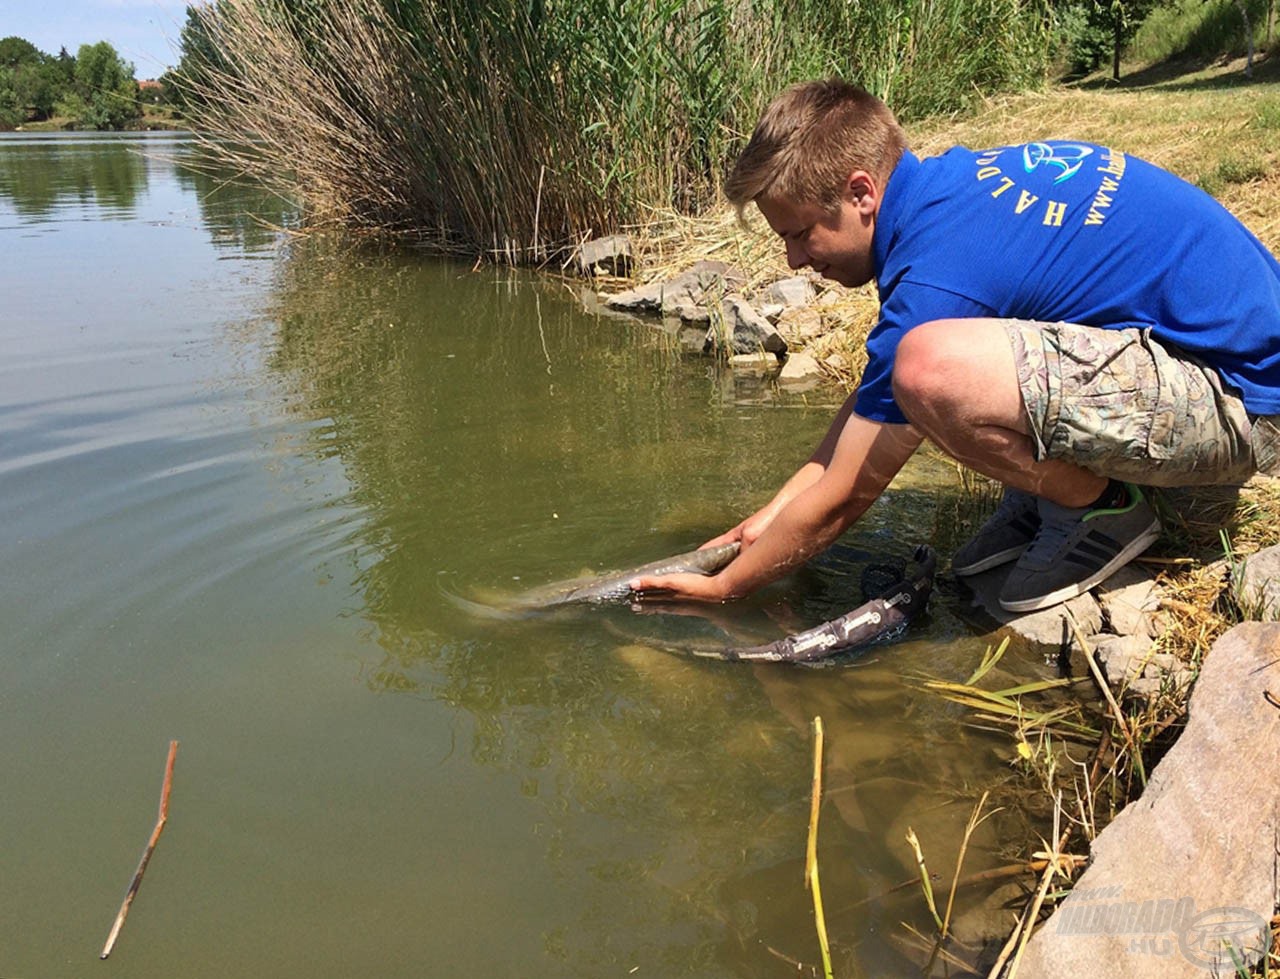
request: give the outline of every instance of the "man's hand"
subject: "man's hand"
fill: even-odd
[[[702,575],[694,573],[678,573],[676,574],[643,576],[633,580],[629,583],[636,601],[654,600],[661,601],[694,601],[722,603],[735,596],[727,593],[722,575]]]

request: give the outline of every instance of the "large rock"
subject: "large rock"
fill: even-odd
[[[664,316],[678,317],[686,322],[707,322],[710,318],[710,306],[746,284],[746,276],[722,261],[700,261],[675,277],[608,297],[604,303],[611,309],[645,313],[658,313]]]
[[[788,310],[807,307],[816,299],[816,293],[809,276],[794,276],[775,281],[759,295],[760,311],[772,322],[776,322],[781,315]]]
[[[738,355],[757,354],[763,351],[779,356],[786,355],[787,344],[772,324],[739,295],[732,295],[724,298],[720,304],[721,317],[708,328],[704,342],[704,351],[715,351]]]
[[[1131,695],[1152,698],[1166,691],[1171,693],[1183,689],[1191,683],[1194,674],[1174,655],[1159,651],[1151,639],[1143,635],[1107,635],[1094,638],[1093,650],[1110,686]]]
[[[806,391],[818,386],[822,381],[824,376],[821,368],[812,354],[806,350],[789,355],[778,376],[778,382],[789,390],[796,391]]]
[[[771,319],[788,344],[794,343],[800,345],[806,344],[828,332],[826,324],[818,310],[813,307],[792,307],[782,311],[778,317]]]
[[[605,237],[590,240],[582,244],[578,251],[578,260],[580,271],[585,275],[606,274],[620,276],[630,275],[634,260],[632,241],[626,235],[610,235]]]
[[[1143,795],[1124,809],[1093,842],[1091,864],[1064,901],[1029,942],[1018,973],[1019,979],[1116,979],[1140,976],[1193,979],[1236,975],[1230,952],[1253,962],[1280,897],[1280,795],[1275,774],[1280,751],[1280,711],[1264,697],[1264,692],[1280,693],[1280,624],[1251,622],[1237,626],[1216,643],[1207,657],[1189,702],[1189,723],[1175,745],[1157,766]]]
[[[1110,632],[1123,636],[1143,636],[1155,638],[1168,630],[1168,616],[1160,611],[1162,593],[1153,575],[1145,569],[1135,564],[1127,564],[1094,589]]]
[[[1009,564],[977,575],[960,578],[972,593],[972,606],[998,625],[1007,627],[1030,642],[1059,648],[1076,644],[1068,613],[1074,618],[1083,636],[1092,636],[1101,631],[1103,620],[1101,608],[1090,592],[1062,604],[1030,613],[1012,613],[1001,608],[998,599],[1000,589],[1013,566]]]

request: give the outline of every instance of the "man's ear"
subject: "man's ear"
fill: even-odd
[[[847,181],[845,189],[845,196],[848,201],[855,204],[859,212],[866,216],[872,216],[877,212],[880,198],[878,182],[869,172],[861,170],[856,170],[851,173]]]

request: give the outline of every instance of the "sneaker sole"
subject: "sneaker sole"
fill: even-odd
[[[975,562],[962,566],[952,565],[952,573],[959,576],[968,576],[975,575],[1015,560],[1021,555],[1028,545],[1023,544],[990,555]]]
[[[1059,604],[1086,592],[1105,580],[1148,548],[1160,535],[1160,525],[1157,518],[1150,526],[1097,572],[1082,581],[1037,598],[1012,601],[999,600],[999,604],[1006,612],[1027,612],[1036,611]]]

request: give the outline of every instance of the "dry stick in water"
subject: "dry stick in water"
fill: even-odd
[[[823,727],[820,715],[814,717],[813,726],[815,738],[810,820],[806,851],[805,874],[805,884],[812,890],[816,926],[826,979],[832,979],[832,969],[819,881],[816,849],[818,821],[822,786]]]
[[[167,820],[167,815],[174,765],[179,742],[173,739],[170,743],[159,809],[158,819],[123,902],[100,956],[101,959],[106,959],[110,954],[126,919],[129,909],[140,886],[143,875]]]

